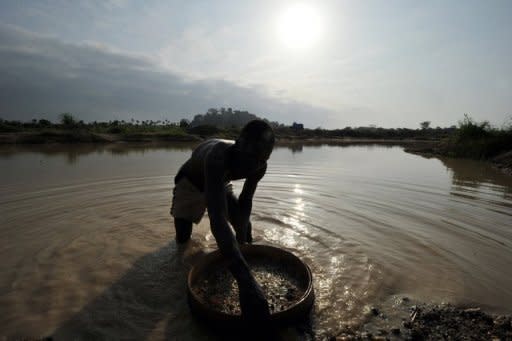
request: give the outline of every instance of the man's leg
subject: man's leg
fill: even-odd
[[[191,192],[189,183],[184,179],[181,180],[173,189],[172,203],[171,205],[170,214],[174,217],[175,235],[176,243],[181,244],[185,243],[190,239],[192,231],[192,219],[188,219],[188,216],[190,212],[190,207],[194,207],[189,199],[195,196],[195,192]],[[175,216],[178,215],[186,218],[179,218]]]
[[[250,221],[249,219],[247,227],[247,231],[246,242],[252,244],[253,240],[252,235],[252,225]]]
[[[192,222],[186,220],[181,218],[174,218],[175,229],[176,235],[176,241],[179,245],[186,242],[190,239],[192,231]]]
[[[228,210],[228,217],[229,221],[235,230],[236,234],[237,241],[241,244],[245,242],[252,243],[252,226],[250,221],[249,221],[245,232],[241,230],[241,225],[240,220],[241,222],[238,200],[233,192],[227,191],[226,195],[226,199]],[[243,234],[246,237],[242,238]]]

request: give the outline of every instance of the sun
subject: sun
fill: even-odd
[[[314,7],[304,4],[297,4],[287,8],[279,17],[277,24],[278,35],[281,42],[286,46],[290,48],[307,48],[312,46],[318,41],[322,34],[322,19],[318,11]]]

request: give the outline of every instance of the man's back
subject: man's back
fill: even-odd
[[[200,145],[195,148],[190,158],[180,169],[175,178],[174,182],[176,183],[183,177],[185,177],[202,192],[204,192],[205,166],[205,159],[212,153],[218,154],[217,157],[221,158],[225,157],[225,154],[229,147],[233,145],[235,141],[216,139],[212,139],[201,143]]]

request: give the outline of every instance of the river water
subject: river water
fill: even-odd
[[[429,159],[406,153],[398,146],[322,146],[277,147],[271,156],[267,174],[262,180],[254,198],[252,219],[256,242],[280,246],[295,253],[309,264],[314,274],[316,298],[313,326],[314,337],[334,335],[346,326],[361,323],[372,307],[388,302],[390,298],[405,296],[427,302],[444,302],[481,306],[492,312],[509,314],[512,304],[512,179],[481,162],[455,159]],[[173,176],[192,151],[192,145],[157,147],[117,145],[101,146],[82,145],[17,147],[0,147],[0,337],[39,337],[54,335],[56,339],[157,339],[198,340],[212,338],[212,333],[192,319],[186,301],[185,278],[188,267],[200,254],[215,249],[215,242],[209,230],[207,216],[194,230],[192,240],[186,248],[177,248],[173,240],[174,232],[169,213]],[[241,190],[242,183],[235,182],[235,191]]]

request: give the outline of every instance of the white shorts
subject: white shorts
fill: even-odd
[[[206,202],[205,194],[198,189],[186,177],[182,177],[175,186],[173,190],[173,195],[172,204],[170,212],[171,215],[176,218],[180,218],[197,224],[201,221],[207,207]],[[232,184],[230,182],[225,184],[225,193],[232,192],[233,188]]]

